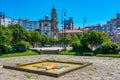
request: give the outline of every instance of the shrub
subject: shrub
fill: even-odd
[[[92,52],[92,51],[87,45],[83,44],[80,44],[82,43],[75,41],[77,42],[74,42],[72,43],[73,51],[76,51],[81,53],[86,52]]]
[[[0,51],[1,55],[2,53],[6,53],[5,52],[6,47],[4,45],[0,45]]]
[[[76,41],[72,42],[71,44],[73,48],[73,51],[79,51],[80,46],[80,42]]]
[[[23,41],[22,41],[18,44],[24,44],[28,50],[30,47],[30,46],[29,42]]]
[[[83,44],[80,46],[80,51],[83,52],[92,52],[92,50],[87,46],[89,45]]]
[[[94,52],[95,56],[97,54],[101,54],[102,52],[102,50],[100,46],[99,48],[95,49]]]
[[[10,46],[6,46],[6,50],[5,53],[11,53],[12,51],[12,47]]]
[[[114,54],[112,53],[117,54],[118,54],[120,50],[120,46],[116,43],[112,42],[106,42],[102,44],[100,48],[98,48],[93,52],[96,54]]]
[[[16,52],[24,52],[28,49],[27,48],[25,44],[19,44],[21,43],[14,45],[13,46],[13,51]]]
[[[12,52],[12,47],[10,46],[0,45],[0,54],[8,53]]]

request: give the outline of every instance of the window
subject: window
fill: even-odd
[[[118,22],[120,22],[120,19],[118,19]]]
[[[41,26],[41,23],[38,25]]]
[[[46,23],[43,25],[48,26],[48,24]]]

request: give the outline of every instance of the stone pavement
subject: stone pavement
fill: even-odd
[[[120,58],[101,57],[92,57],[78,56],[62,55],[35,55],[31,56],[27,56],[15,57],[4,58],[0,58],[0,80],[120,80]],[[2,67],[4,63],[5,64],[20,63],[28,62],[26,63],[36,62],[41,60],[45,60],[46,59],[56,60],[67,61],[79,61],[88,62],[92,62],[93,64],[84,68],[68,73],[58,78],[51,77],[43,75],[30,73],[24,72],[13,70],[5,69]]]

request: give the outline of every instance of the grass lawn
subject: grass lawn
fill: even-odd
[[[120,54],[98,54],[95,56],[102,57],[119,57],[120,59]]]
[[[79,52],[69,51],[64,51],[60,52],[60,54],[65,55],[74,55],[81,54]]]
[[[12,53],[4,54],[0,54],[0,57],[7,57],[20,56],[33,55],[39,54],[35,52],[30,50],[25,51],[27,52],[22,52]]]

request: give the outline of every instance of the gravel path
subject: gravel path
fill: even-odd
[[[76,56],[60,55],[33,55],[35,56],[30,56],[14,57],[4,58],[0,58],[0,80],[120,80],[120,58],[98,57],[92,57]],[[43,75],[36,74],[24,72],[13,70],[6,69],[2,68],[3,64],[21,63],[28,62],[28,63],[32,62],[36,62],[41,60],[45,60],[46,59],[56,60],[69,61],[79,61],[88,62],[92,62],[93,64],[84,68],[71,72],[62,76],[58,78],[51,77]]]

